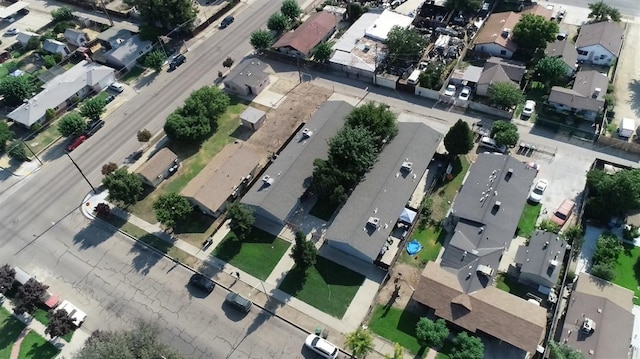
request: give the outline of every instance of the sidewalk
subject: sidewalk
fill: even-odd
[[[49,336],[45,332],[45,326],[28,314],[18,315],[14,313],[14,307],[9,299],[0,295],[0,300],[1,306],[10,312],[16,318],[26,325],[25,331],[27,329],[36,333],[52,344],[60,350],[60,352],[56,358],[70,358],[83,347],[86,340],[91,334],[87,332],[81,327],[75,330],[70,343],[61,338],[49,339]],[[18,357],[20,344],[23,338],[19,338],[14,344],[14,348],[11,354],[11,359],[17,359]],[[22,334],[27,335],[26,331]]]

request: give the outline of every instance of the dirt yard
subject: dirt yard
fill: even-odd
[[[378,296],[375,301],[376,303],[385,305],[391,300],[392,296],[397,296],[392,306],[400,308],[404,308],[409,304],[409,300],[420,279],[421,274],[421,270],[410,265],[398,262],[393,268],[390,273],[391,277],[384,285],[380,291]],[[396,286],[399,286],[399,290],[396,294]],[[407,308],[411,310],[416,310],[419,308]]]
[[[271,153],[277,152],[301,123],[308,121],[321,105],[332,95],[330,90],[319,87],[307,83],[303,83],[292,88],[283,101],[276,109],[270,110],[267,114],[267,119],[262,127],[257,131],[251,135],[247,142],[252,144]],[[291,84],[282,83],[277,89],[283,90]],[[279,84],[282,80],[278,80],[274,86]]]

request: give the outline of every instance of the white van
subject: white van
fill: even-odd
[[[407,84],[412,85],[417,85],[418,83],[419,77],[421,73],[421,71],[419,70],[414,70],[408,78],[407,80]]]
[[[480,139],[479,147],[485,147],[498,152],[503,153],[503,154],[507,152],[507,147],[504,145],[498,145],[496,141],[494,139],[487,136],[485,136]]]

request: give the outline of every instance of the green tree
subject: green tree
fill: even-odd
[[[298,19],[302,12],[302,10],[298,4],[296,0],[284,0],[281,6],[281,13],[285,16],[292,22]]]
[[[83,102],[80,108],[80,114],[85,117],[89,118],[91,120],[99,120],[101,115],[105,112],[106,103],[106,99],[101,96],[95,96],[89,99],[88,99]]]
[[[385,359],[403,359],[404,357],[404,349],[399,343],[395,342],[394,345],[394,353],[392,354],[385,354]]]
[[[314,162],[313,180],[311,186],[318,195],[329,198],[334,204],[342,203],[346,195],[345,185],[351,190],[351,184],[357,180],[357,176],[351,174],[344,171],[327,160],[317,159]]]
[[[563,234],[568,244],[572,245],[573,257],[577,256],[580,252],[583,242],[583,238],[584,233],[582,227],[578,224],[571,226],[565,230]]]
[[[151,132],[149,130],[145,129],[138,131],[137,136],[137,140],[142,143],[144,143],[149,142],[152,136]]]
[[[179,110],[169,115],[164,126],[164,130],[168,138],[174,141],[185,143],[201,142],[203,140],[211,133],[211,127],[208,121],[205,117],[190,117],[182,115]]]
[[[15,140],[10,143],[9,148],[8,154],[10,158],[14,159],[21,162],[28,161],[29,159],[26,146],[23,141],[19,140]]]
[[[274,40],[272,35],[270,31],[266,30],[255,30],[250,36],[250,43],[253,48],[257,50],[264,50],[268,48],[272,45]]]
[[[449,357],[452,359],[483,359],[484,355],[484,346],[481,340],[474,336],[469,336],[466,332],[462,332],[457,335],[454,341],[454,345],[451,353]]]
[[[112,162],[107,162],[109,163],[104,164],[101,170],[102,175],[108,175],[118,169],[118,165],[117,164]]]
[[[23,103],[24,100],[31,98],[35,94],[36,88],[30,77],[31,76],[5,76],[0,82],[0,93],[4,98],[5,104],[9,106],[17,106]]]
[[[369,10],[358,2],[349,2],[347,6],[347,18],[350,23],[354,23],[357,20],[365,13]]]
[[[225,113],[230,101],[229,97],[217,87],[213,86],[206,86],[191,93],[182,107],[173,112],[167,119],[164,126],[165,133],[171,140],[186,143],[200,142],[217,130],[217,121],[220,116]]]
[[[398,26],[393,26],[387,36],[386,42],[388,53],[389,64],[392,65],[399,63],[415,62],[419,60],[427,42],[425,38],[413,28],[405,28]]]
[[[15,278],[16,273],[14,268],[7,264],[0,267],[0,294],[5,294],[8,290],[12,288]]]
[[[498,144],[502,144],[508,146],[513,146],[517,144],[519,140],[518,127],[514,124],[503,120],[499,120],[494,122],[491,131],[491,137],[495,139]]]
[[[442,77],[444,73],[444,65],[437,61],[433,61],[428,64],[424,71],[421,72],[418,79],[420,87],[422,87],[433,90],[438,90],[442,87],[443,83]]]
[[[55,58],[51,55],[46,55],[43,57],[44,63],[46,68],[49,69],[55,66],[57,62],[56,62]]]
[[[323,63],[330,59],[333,52],[333,43],[325,41],[321,42],[312,49],[311,54],[314,60],[318,62]]]
[[[619,10],[606,4],[602,0],[595,3],[589,3],[588,7],[591,11],[588,17],[594,23],[606,21],[621,22],[621,14]]]
[[[582,353],[576,350],[565,344],[557,343],[559,342],[550,341],[548,344],[550,355],[550,359],[583,359],[584,357]]]
[[[347,116],[346,121],[347,125],[353,127],[361,127],[369,131],[372,135],[377,146],[381,146],[388,141],[397,135],[398,129],[395,114],[390,110],[388,105],[381,103],[376,105],[374,102],[369,102],[364,105],[357,107]]]
[[[53,22],[72,21],[74,18],[72,11],[73,10],[68,7],[63,7],[65,6],[58,8],[51,11],[51,15],[53,19]]]
[[[377,159],[378,152],[372,134],[364,128],[359,126],[355,127],[345,126],[332,138],[328,141],[329,145],[329,161],[338,168],[345,172],[354,174],[359,177],[368,171],[373,165]]]
[[[313,242],[306,239],[306,237],[304,233],[300,231],[296,231],[295,236],[295,242],[291,253],[291,257],[295,261],[296,267],[304,271],[311,267],[315,265],[316,262],[317,250]]]
[[[605,280],[608,281],[612,281],[616,276],[616,272],[613,263],[599,263],[597,264],[593,264],[591,268],[590,274]]]
[[[289,20],[286,16],[281,13],[273,13],[269,18],[267,22],[267,27],[268,29],[277,33],[281,33],[287,29],[289,25]]]
[[[87,128],[87,124],[83,117],[79,113],[75,112],[70,112],[59,120],[58,125],[58,132],[65,137],[76,136],[80,135],[86,132]]]
[[[6,150],[7,142],[11,140],[12,139],[14,135],[13,131],[10,130],[9,126],[6,121],[1,121],[0,124],[0,152],[4,152]]]
[[[445,7],[452,10],[456,10],[466,12],[474,12],[480,9],[480,5],[482,4],[482,0],[445,0]]]
[[[232,67],[234,63],[234,61],[231,57],[227,57],[222,63],[223,67],[228,68]]]
[[[229,226],[232,232],[237,235],[240,239],[244,239],[251,231],[255,219],[252,208],[238,202],[233,202],[227,206],[226,215],[230,220]]]
[[[119,201],[126,205],[131,205],[136,203],[140,197],[143,191],[142,181],[136,174],[128,172],[126,168],[119,168],[103,178],[102,183],[109,192],[109,198],[113,201]]]
[[[48,122],[52,121],[56,116],[57,114],[55,109],[50,108],[45,111],[45,120]]]
[[[561,229],[559,225],[551,220],[549,219],[544,219],[539,223],[538,228],[541,230],[548,232],[554,233],[558,233]]]
[[[187,199],[176,193],[167,193],[161,195],[153,205],[156,218],[161,224],[168,228],[172,229],[189,215],[193,210],[193,208]]]
[[[607,223],[611,217],[621,217],[630,211],[640,208],[640,170],[636,169],[629,170],[625,169],[612,174],[608,174],[602,170],[592,170],[587,173],[587,185],[589,189],[590,196],[586,201],[585,215],[589,218],[602,223]]]
[[[171,30],[180,28],[187,29],[192,28],[197,15],[198,10],[195,4],[192,0],[126,0],[125,2],[129,5],[136,8],[139,12],[143,20],[149,25],[158,25],[164,29]]]
[[[52,338],[61,337],[71,332],[76,326],[73,319],[65,310],[61,309],[55,310],[53,309],[48,312],[49,323],[45,329],[45,334],[47,334]]]
[[[552,56],[545,56],[535,65],[534,72],[538,79],[543,82],[548,86],[556,84],[561,80],[567,75],[567,70],[566,65],[562,59],[558,57]]]
[[[554,41],[559,30],[558,23],[555,21],[551,21],[540,15],[524,14],[515,26],[513,30],[513,38],[518,44],[518,49],[523,49],[532,54],[536,50],[540,48],[545,48],[548,42]]]
[[[624,248],[618,238],[613,234],[608,232],[604,232],[598,239],[596,243],[596,247],[592,258],[592,262],[594,265],[604,263],[614,263],[617,261],[618,257]]]
[[[49,287],[39,282],[34,278],[30,278],[25,284],[19,287],[16,295],[13,300],[14,307],[14,311],[16,314],[31,313],[37,308],[37,305],[42,303],[42,299]]]
[[[421,317],[416,326],[416,336],[421,345],[437,349],[441,348],[445,341],[449,335],[449,331],[444,320],[440,319],[433,321],[425,317]]]
[[[502,82],[497,82],[490,85],[488,89],[488,94],[490,102],[493,105],[503,109],[509,109],[524,101],[524,96],[518,85],[510,81],[504,81]]]
[[[347,334],[345,340],[345,344],[347,348],[352,352],[352,357],[357,358],[363,358],[374,350],[373,337],[369,330],[358,327],[355,331]]]
[[[145,56],[143,66],[150,68],[157,72],[160,72],[164,63],[166,59],[165,53],[160,50],[156,50],[149,53]]]
[[[455,156],[462,154],[466,154],[474,147],[474,138],[473,133],[466,122],[461,119],[459,119],[449,130],[444,139],[444,145],[450,155]]]

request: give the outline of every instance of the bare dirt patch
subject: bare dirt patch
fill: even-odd
[[[389,280],[384,284],[375,300],[377,304],[387,305],[394,296],[395,300],[392,304],[393,307],[404,308],[414,301],[409,301],[413,293],[419,282],[421,274],[421,270],[415,267],[402,263],[398,263],[394,266]],[[410,308],[408,309],[412,310],[415,308]],[[395,290],[399,287],[398,291]]]
[[[298,85],[298,82],[293,81],[286,78],[280,77],[279,76],[278,80],[269,87],[269,91],[271,91],[280,94],[285,95],[292,90]]]

